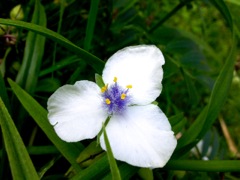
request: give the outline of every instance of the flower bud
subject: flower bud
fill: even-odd
[[[0,36],[4,35],[5,34],[7,30],[7,26],[2,24],[0,26]]]
[[[13,20],[22,20],[24,17],[24,13],[20,4],[16,6],[11,10],[10,14],[10,18]]]

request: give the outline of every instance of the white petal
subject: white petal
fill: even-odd
[[[164,114],[157,106],[151,104],[144,106],[130,106],[127,112],[124,116],[113,116],[106,127],[106,130],[113,153],[114,157],[119,160],[124,161],[132,165],[140,167],[155,168],[164,166],[170,158],[176,146],[177,142],[173,132],[171,131],[171,127],[168,120]],[[106,150],[105,143],[102,135],[100,141],[102,148]]]
[[[103,79],[106,84],[112,84],[114,77],[118,77],[118,82],[121,86],[126,87],[126,85],[132,85],[132,89],[130,91],[132,98],[132,104],[144,105],[153,102],[160,94],[162,87],[161,82],[163,77],[163,73],[162,66],[165,63],[164,58],[160,50],[156,46],[150,45],[141,45],[135,46],[128,47],[118,51],[112,56],[108,60],[103,71],[103,76],[102,74]]]
[[[107,115],[102,105],[102,99],[100,95],[100,89],[95,83],[88,81],[79,81],[72,85],[66,85],[61,87],[49,98],[48,103],[48,110],[49,112],[48,117],[51,124],[53,125],[56,132],[61,139],[70,142],[74,142],[95,137],[99,132],[102,126],[102,123],[107,119]]]

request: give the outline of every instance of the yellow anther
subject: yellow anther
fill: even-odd
[[[108,86],[108,84],[106,85],[105,86],[101,88],[101,92],[103,93],[107,90]]]
[[[116,83],[117,81],[117,76],[116,78],[115,76],[113,81]]]
[[[124,100],[126,98],[126,94],[122,93],[121,95],[121,99]]]
[[[110,98],[109,100],[108,98],[105,100],[106,104],[109,104],[107,105],[111,104]]]
[[[132,85],[127,85],[126,87],[129,89],[133,88],[132,87]]]

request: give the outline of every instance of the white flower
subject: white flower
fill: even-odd
[[[151,104],[160,94],[162,87],[161,83],[163,75],[162,65],[164,64],[164,58],[161,52],[156,46],[150,45],[139,45],[125,48],[115,53],[106,63],[102,76],[105,86],[100,89],[96,83],[88,81],[79,81],[72,85],[66,85],[59,88],[48,100],[48,117],[56,132],[61,139],[68,142],[74,142],[94,138],[100,131],[104,122],[109,117],[111,118],[106,126],[106,132],[115,158],[135,166],[152,168],[163,167],[170,158],[176,146],[177,142],[173,132],[166,116],[157,105]],[[106,150],[103,134],[100,138],[100,146]]]

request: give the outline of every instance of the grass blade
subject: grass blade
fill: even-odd
[[[36,86],[39,72],[44,52],[45,41],[45,37],[30,31],[27,36],[26,44],[24,54],[22,65],[19,71],[18,75],[16,79],[16,82],[28,92],[33,95]],[[35,6],[32,21],[32,23],[37,24],[44,27],[46,26],[46,15],[44,9],[44,8],[40,3],[39,1],[35,1]]]
[[[233,23],[232,18],[227,6],[224,2],[223,0],[210,0],[210,1],[220,12],[223,16],[227,22],[231,30],[232,32],[233,30]]]
[[[0,97],[1,97],[9,112],[11,113],[10,110],[11,110],[10,105],[9,98],[8,97],[6,88],[4,80],[2,75],[0,71]]]
[[[116,160],[114,158],[113,153],[111,149],[110,142],[109,142],[105,128],[104,124],[103,126],[103,133],[104,139],[106,146],[108,159],[110,166],[112,177],[113,180],[121,180],[121,176],[119,170],[117,166]]]
[[[102,176],[108,172],[109,172],[109,167],[108,160],[106,155],[105,155],[100,159],[98,160],[92,165],[80,172],[71,179],[71,180],[88,179],[98,179]]]
[[[67,48],[69,50],[77,54],[97,71],[97,73],[102,73],[102,70],[104,66],[104,62],[95,56],[91,54],[77,46],[67,39],[59,34],[51,30],[41,26],[30,23],[19,21],[12,20],[0,18],[0,24],[4,24],[18,27],[22,28],[35,32],[44,36],[51,39],[56,42]]]
[[[63,68],[67,68],[67,66],[80,61],[79,57],[75,56],[72,56],[68,57],[62,60],[57,63],[53,64],[55,65],[48,68],[44,69],[39,73],[39,77],[41,77],[47,75]]]
[[[194,0],[182,0],[184,1],[180,1],[180,3],[171,11],[167,14],[156,24],[149,30],[149,33],[152,33],[153,32],[166,21],[174,15],[175,15],[177,11],[178,11],[186,5],[190,3],[190,2]]]
[[[8,112],[1,98],[0,99],[0,120],[3,137],[11,169],[13,179],[34,179],[32,180],[39,179],[39,178],[37,173],[30,158],[25,146],[18,132],[16,127],[13,122],[13,121]]]
[[[32,97],[13,81],[10,79],[8,79],[10,85],[13,91],[21,103],[38,125],[52,142],[62,154],[72,165],[76,170],[80,170],[80,166],[76,163],[76,159],[79,154],[81,149],[79,149],[73,144],[64,142],[58,137],[53,129],[53,128],[48,121],[47,116],[47,111],[34,99]]]
[[[235,45],[234,45],[225,64],[220,73],[216,81],[212,92],[210,98],[209,102],[192,125],[183,135],[178,141],[177,152],[180,148],[184,148],[185,145],[190,144],[193,142],[198,142],[195,140],[200,140],[208,130],[214,122],[216,119],[221,109],[224,104],[228,94],[231,85],[233,73],[233,69],[235,60]]]
[[[84,42],[84,49],[88,51],[91,49],[91,42],[93,37],[95,25],[98,9],[99,0],[91,0],[91,5],[88,19],[86,31],[86,36]]]
[[[123,163],[119,165],[119,170],[121,174],[122,179],[131,179],[132,176],[138,172],[140,168],[138,167],[132,166],[126,163]],[[113,174],[109,173],[101,180],[112,180],[112,175]]]
[[[59,33],[60,35],[62,24],[64,11],[65,9],[65,2],[66,4],[65,0],[60,0],[60,5],[59,16],[59,20],[58,24],[57,33]],[[57,50],[57,44],[55,41],[54,46],[53,53],[53,57],[52,66],[56,66],[55,65]],[[52,77],[54,74],[55,73],[52,73]]]
[[[239,172],[240,170],[240,161],[238,160],[212,160],[208,161],[198,160],[170,160],[166,165],[164,168],[164,169],[173,170],[178,170],[195,171],[214,172]]]
[[[120,180],[121,178],[120,173],[115,160],[113,156],[109,142],[105,131],[105,127],[103,127],[103,131],[104,139],[106,144],[107,152],[107,156],[105,155],[100,159],[98,160],[93,164],[72,178],[72,180],[85,179],[94,179],[103,175],[107,173],[105,172],[108,172],[109,166],[110,164],[111,174],[111,178],[114,180]],[[110,176],[109,174],[108,178]],[[108,159],[108,163],[107,161]]]

